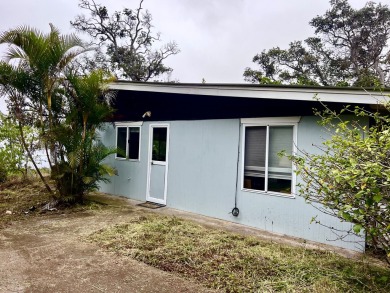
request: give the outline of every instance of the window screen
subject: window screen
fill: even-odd
[[[292,163],[288,158],[277,156],[281,151],[285,151],[287,155],[291,155],[293,148],[293,126],[249,126],[245,128],[244,168],[244,180],[243,184],[244,188],[250,189],[291,194],[292,172]],[[269,159],[266,160],[267,154]],[[267,136],[268,138],[268,146],[267,143]]]
[[[159,161],[166,161],[166,153],[167,133],[167,128],[160,127],[157,127],[153,128],[153,145],[152,160]]]
[[[117,152],[116,157],[123,158],[127,157],[126,156],[126,144],[127,132],[127,128],[125,127],[118,127],[117,130],[117,147],[118,151]]]
[[[281,151],[285,151],[287,155],[291,155],[293,147],[293,126],[269,126],[269,149],[268,172],[268,191],[280,192],[285,193],[291,193],[292,167],[292,162],[285,156],[281,157],[278,155]]]
[[[139,154],[140,134],[140,128],[138,127],[129,127],[128,152],[128,158],[131,159],[138,160],[139,158]]]

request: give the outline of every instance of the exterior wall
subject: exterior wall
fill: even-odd
[[[236,179],[239,125],[239,119],[217,120],[183,121],[171,122],[171,129],[168,180],[167,205],[171,207],[218,218],[232,220],[229,214],[234,205],[234,198],[236,186]]]
[[[141,129],[141,137],[140,145],[141,149],[139,161],[132,161],[120,159],[115,159],[115,155],[110,156],[105,163],[109,164],[117,169],[118,175],[110,177],[110,183],[100,183],[100,191],[111,194],[123,196],[142,201],[145,201],[146,187],[147,162],[148,148],[148,128],[143,126]],[[115,147],[116,145],[116,132],[114,127],[111,123],[106,125],[105,130],[101,132],[101,140],[106,146]]]
[[[316,224],[310,224],[312,218],[316,216],[324,224],[339,228],[346,228],[350,224],[342,224],[336,219],[322,214],[311,206],[305,203],[304,199],[298,196],[294,198],[275,196],[241,190],[242,170],[242,155],[239,156],[238,147],[242,145],[239,136],[240,119],[235,119],[216,120],[175,121],[165,122],[170,124],[170,137],[167,198],[167,206],[178,209],[239,223],[277,233],[288,235],[355,250],[361,250],[363,246],[357,246],[353,243],[341,241],[327,241],[335,238],[333,233],[328,229]],[[119,175],[112,178],[111,184],[101,184],[101,191],[124,196],[139,200],[145,200],[146,196],[147,165],[149,130],[149,123],[145,122],[141,128],[141,154],[139,162],[128,161],[111,158],[107,161],[116,167]],[[298,148],[311,152],[318,151],[311,144],[320,144],[326,134],[316,122],[316,117],[305,116],[298,124]],[[108,125],[106,131],[102,133],[102,141],[107,145],[115,146],[116,133],[112,125]],[[236,189],[237,163],[239,158],[237,190],[237,207],[241,210],[238,217],[232,216],[231,211],[234,206]]]
[[[317,218],[322,224],[343,230],[348,230],[350,224],[346,223],[342,223],[336,218],[323,214],[310,205],[305,203],[305,201],[302,197],[298,196],[294,198],[282,197],[250,192],[239,190],[238,195],[238,206],[240,209],[240,214],[237,221],[243,224],[256,227],[273,232],[292,236],[354,250],[360,250],[365,249],[362,241],[356,237],[350,237],[344,240],[360,242],[360,246],[352,242],[337,240],[334,233],[327,228],[311,222],[312,218],[317,216]],[[297,144],[299,150],[304,150],[310,153],[315,153],[320,151],[313,144],[320,145],[328,135],[322,127],[317,124],[317,118],[312,116],[306,116],[301,118],[298,124],[298,133]],[[297,183],[301,182],[298,176]],[[241,180],[243,174],[239,174]]]

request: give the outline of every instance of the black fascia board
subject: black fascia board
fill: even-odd
[[[224,119],[240,118],[271,117],[304,116],[312,116],[314,108],[319,110],[324,109],[323,105],[317,101],[286,100],[278,99],[266,99],[201,95],[179,94],[155,92],[118,90],[116,97],[113,102],[114,114],[110,121],[114,122],[127,121],[156,121],[189,120]],[[345,105],[341,103],[335,103],[327,102],[326,104],[331,110],[340,111]],[[142,117],[146,111],[151,111],[151,117]],[[356,104],[368,109],[368,105]]]

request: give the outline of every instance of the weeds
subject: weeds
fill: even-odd
[[[33,217],[42,215],[44,211],[42,211],[43,207],[52,200],[51,196],[47,191],[41,181],[31,176],[29,179],[23,179],[20,177],[16,177],[0,184],[0,229],[14,221],[24,220]],[[92,193],[86,196],[83,204],[71,205],[67,206],[65,205],[59,206],[49,213],[69,213],[87,211],[99,211],[113,205],[114,201],[109,199],[105,196],[97,193]]]
[[[38,212],[39,208],[48,202],[50,197],[46,190],[42,185],[40,181],[27,179],[23,179],[15,177],[13,179],[0,184],[0,228],[12,221],[21,220],[30,217]]]
[[[115,252],[126,255],[163,270],[176,273],[189,278],[194,278],[209,287],[224,290],[228,292],[375,292],[389,292],[390,271],[384,267],[371,266],[366,262],[347,259],[330,252],[293,247],[268,241],[208,228],[178,218],[151,215],[139,217],[126,224],[99,231],[89,237],[90,239]]]

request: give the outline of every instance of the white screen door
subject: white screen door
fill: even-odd
[[[147,194],[146,198],[148,202],[149,201],[166,205],[167,182],[168,162],[169,134],[169,124],[151,124],[149,131],[149,154],[148,167]]]

